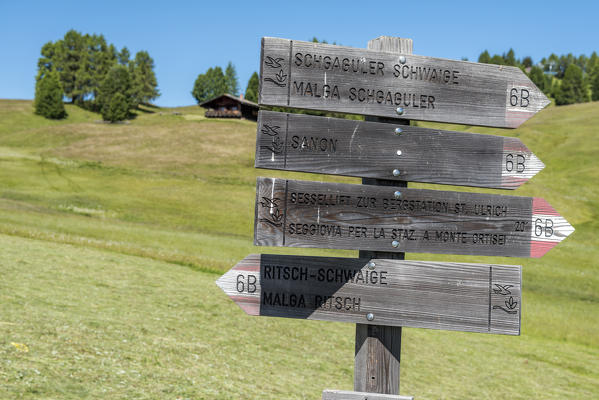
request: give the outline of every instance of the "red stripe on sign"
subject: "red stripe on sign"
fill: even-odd
[[[541,257],[550,250],[558,244],[560,242],[556,242],[534,241],[535,240],[531,241],[530,252],[530,256],[534,258],[539,258]]]
[[[546,215],[556,216],[560,216],[560,214],[548,203],[542,198],[535,197],[534,199],[533,197],[533,215],[535,214]]]
[[[518,187],[522,184],[528,181],[528,179],[522,178],[518,178],[509,176],[506,176],[502,177],[502,187],[506,188],[513,187]]]
[[[255,315],[255,316],[259,315],[260,307],[260,302],[259,298],[250,297],[242,296],[230,296],[231,299],[246,313],[250,315]]]
[[[530,153],[530,150],[519,140],[511,138],[504,138],[504,143],[503,150],[507,152],[519,152]]]
[[[506,110],[505,117],[506,124],[510,127],[516,128],[517,127],[527,120],[531,115],[531,113],[529,112],[516,111]]]
[[[241,265],[233,267],[232,270],[240,271],[255,272],[259,272],[260,270],[260,266],[258,265],[251,265],[243,264],[245,265]]]

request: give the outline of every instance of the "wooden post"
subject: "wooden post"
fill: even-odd
[[[354,390],[360,392],[391,394],[399,394],[401,341],[402,328],[380,325],[356,324],[354,380]],[[412,40],[386,36],[382,36],[368,42],[368,49],[389,52],[395,52],[403,54],[412,54]],[[376,252],[359,250],[359,258],[374,258],[405,259],[405,253],[399,252]],[[368,178],[363,178],[362,184],[407,187],[407,182],[403,181],[383,180]],[[409,125],[409,120],[369,117],[365,118],[370,121],[387,122],[397,125]],[[390,124],[390,133],[394,128]],[[376,322],[376,314],[373,318]]]

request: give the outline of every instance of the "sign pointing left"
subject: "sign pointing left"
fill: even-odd
[[[400,326],[501,334],[520,335],[521,266],[426,262],[397,260],[311,257],[254,254],[248,256],[217,280],[217,285],[248,314],[253,315],[349,322],[381,325]]]

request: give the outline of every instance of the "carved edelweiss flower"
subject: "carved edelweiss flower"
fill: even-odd
[[[273,220],[273,221],[278,222],[282,219],[283,215],[280,211],[279,209],[275,209],[275,210],[272,214],[271,212],[271,216]]]
[[[285,87],[286,85],[285,81],[286,83],[287,76],[282,69],[281,69],[279,73],[275,75],[275,79],[268,77],[263,80],[273,83],[278,86],[281,87]]]
[[[518,303],[519,302],[515,301],[513,297],[511,295],[509,299],[505,301],[506,307],[511,310],[515,309]]]
[[[283,72],[282,68],[279,73],[276,75],[275,76],[277,80],[281,83],[286,81],[287,75],[283,73]]]

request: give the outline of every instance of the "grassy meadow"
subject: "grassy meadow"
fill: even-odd
[[[214,283],[221,274],[251,252],[357,257],[356,251],[254,247],[252,243],[255,182],[257,175],[326,181],[360,182],[356,179],[253,169],[256,124],[248,121],[206,120],[200,107],[143,110],[126,124],[102,124],[98,115],[67,104],[68,119],[53,122],[33,114],[31,101],[0,100],[0,373],[0,399],[319,399],[324,388],[352,390],[353,376],[354,325],[348,324],[246,316]],[[599,102],[548,108],[516,130],[443,125],[447,128],[519,137],[547,165],[544,170],[516,191],[409,184],[416,187],[545,197],[577,230],[541,259],[408,254],[410,259],[519,264],[523,266],[522,335],[518,337],[405,328],[402,351],[401,393],[420,399],[534,399],[599,399],[599,193],[599,141],[595,132],[599,123]]]

